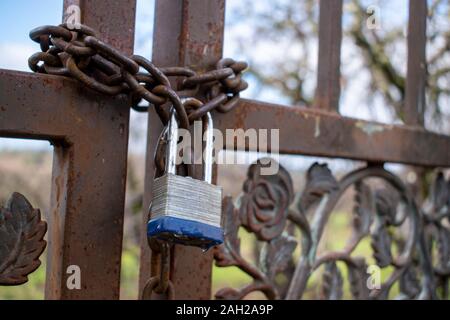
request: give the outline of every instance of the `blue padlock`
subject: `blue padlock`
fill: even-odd
[[[174,243],[199,247],[206,249],[223,242],[223,230],[221,226],[221,217],[222,187],[211,184],[212,174],[213,142],[213,122],[209,111],[204,117],[205,132],[206,136],[203,169],[203,181],[187,177],[176,175],[176,164],[178,133],[178,126],[175,112],[172,108],[170,120],[162,135],[162,139],[166,139],[166,159],[164,175],[154,180],[153,189],[153,199],[150,208],[150,219],[147,230],[148,237],[154,237],[158,239]]]

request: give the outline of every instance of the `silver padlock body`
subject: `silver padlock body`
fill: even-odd
[[[208,247],[222,242],[223,235],[221,227],[222,193],[222,188],[197,179],[167,173],[164,175],[154,180],[153,197],[149,227],[149,236],[156,236],[161,239],[188,245],[204,247]]]
[[[221,227],[221,212],[222,188],[190,177],[186,177],[170,174],[166,174],[163,176],[154,180],[153,197],[151,219],[155,219],[159,217],[170,216],[188,220],[192,220],[218,227]]]

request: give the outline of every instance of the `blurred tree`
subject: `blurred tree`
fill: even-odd
[[[249,63],[250,67],[248,71],[255,78],[260,90],[270,88],[276,89],[282,96],[287,97],[292,104],[311,104],[314,94],[310,90],[312,83],[308,80],[314,78],[316,54],[312,50],[312,46],[317,37],[317,27],[318,7],[315,0],[295,1],[287,1],[283,0],[273,1],[254,2],[250,0],[244,0],[237,6],[231,2],[226,5],[233,5],[229,27],[236,30],[229,30],[230,34],[236,35],[234,41],[237,46],[237,52],[245,52],[245,58]]]
[[[246,59],[250,60],[250,76],[255,78],[260,90],[274,90],[291,104],[310,105],[313,99],[316,77],[318,22],[318,1],[313,0],[295,1],[284,0],[257,2],[245,0],[233,8],[230,21],[230,27],[240,29],[242,32],[234,32],[238,50],[246,53]],[[403,121],[401,106],[404,101],[406,65],[406,39],[408,4],[405,0],[398,11],[399,3],[383,0],[366,1],[362,0],[346,0],[344,4],[343,26],[344,34],[343,46],[355,46],[350,59],[342,57],[342,80],[343,92],[350,81],[364,82],[366,105],[370,108],[377,96],[392,116],[393,121]],[[430,0],[427,30],[428,43],[427,48],[428,63],[427,104],[427,119],[430,129],[448,132],[450,85],[450,3],[446,0]],[[381,21],[379,28],[368,28],[366,21],[378,13]],[[355,74],[347,73],[345,66],[354,62],[358,61],[360,68],[356,68]],[[380,12],[376,13],[368,9],[374,5],[380,7]],[[363,70],[368,76],[360,76]]]

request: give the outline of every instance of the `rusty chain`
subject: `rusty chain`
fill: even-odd
[[[150,61],[139,55],[126,56],[113,47],[98,39],[96,31],[84,24],[75,29],[70,29],[65,23],[58,26],[43,26],[33,29],[30,33],[30,38],[40,44],[41,51],[34,54],[28,59],[29,66],[34,72],[65,76],[76,79],[88,87],[100,93],[113,96],[124,94],[130,96],[131,108],[139,112],[147,112],[152,105],[165,126],[169,119],[169,107],[174,106],[182,128],[188,129],[193,122],[201,118],[208,112],[214,110],[223,113],[230,111],[236,106],[240,92],[246,89],[248,85],[242,78],[242,73],[247,67],[246,63],[227,58],[219,60],[213,70],[199,74],[188,67],[157,67]],[[141,298],[150,300],[154,293],[168,299],[174,299],[174,288],[170,278],[170,268],[171,244],[155,239],[149,239],[148,243],[152,251],[151,264],[152,276],[145,285]],[[160,140],[155,157],[156,171],[164,169],[164,145]],[[169,77],[177,77],[177,90],[173,90]],[[141,101],[147,101],[150,105],[142,106]],[[204,102],[196,97],[200,96],[204,97]]]
[[[170,243],[152,238],[148,238],[148,243],[151,250],[151,269],[152,275],[145,285],[141,297],[142,300],[148,300],[152,299],[152,295],[155,293],[170,300],[174,299],[174,286],[170,279],[170,265],[171,249],[172,245]]]
[[[144,57],[137,55],[127,56],[99,39],[96,31],[84,24],[75,29],[70,29],[65,23],[58,26],[43,26],[33,29],[30,33],[30,38],[40,44],[41,52],[34,53],[29,59],[29,67],[35,72],[66,76],[74,78],[93,90],[105,94],[115,96],[123,93],[131,97],[131,107],[135,110],[141,112],[147,112],[149,107],[154,106],[156,112],[165,126],[168,122],[170,105],[175,108],[181,127],[187,129],[194,121],[202,118],[208,111],[215,110],[224,113],[230,111],[235,107],[239,97],[239,93],[247,88],[247,83],[242,78],[242,73],[247,67],[247,63],[225,58],[218,61],[214,69],[200,74],[187,67],[170,67],[160,68]],[[177,77],[177,90],[172,88],[169,77]],[[148,106],[140,106],[142,100],[149,102]],[[198,95],[204,97],[204,101],[197,99]]]

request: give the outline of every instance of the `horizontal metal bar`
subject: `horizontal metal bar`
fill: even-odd
[[[99,120],[94,108],[90,117],[84,116],[77,106],[78,102],[86,104],[89,100],[99,108],[116,108],[123,111],[124,116],[129,112],[128,100],[101,95],[91,90],[86,88],[75,80],[65,77],[44,74],[30,73],[4,69],[0,69],[0,136],[6,137],[47,140],[56,141],[64,139],[66,144],[72,144],[80,134],[80,129],[90,125],[89,129],[94,130]]]
[[[316,156],[333,157],[378,162],[391,162],[430,167],[437,166],[450,166],[450,137],[426,131],[421,128],[401,125],[391,125],[343,117],[333,112],[294,106],[290,107],[251,100],[241,99],[234,111],[227,114],[214,114],[215,127],[225,132],[226,129],[239,128],[246,130],[251,128],[260,129],[279,129],[279,152],[287,154],[298,154]],[[240,150],[245,150],[246,146],[242,144],[235,147]],[[234,145],[228,144],[226,149],[235,149]],[[273,149],[269,144],[269,150]]]
[[[420,128],[402,125],[390,125],[344,117],[331,112],[301,107],[291,107],[250,100],[241,99],[235,110],[227,114],[214,114],[215,127],[224,131],[230,128],[280,129],[280,153],[298,154],[372,161],[402,163],[423,166],[450,166],[450,137],[426,131]],[[18,117],[15,109],[4,107],[4,102],[0,103],[0,136],[4,136],[55,140],[67,135],[67,124],[60,120],[64,118],[64,99],[58,100],[61,95],[57,93],[65,87],[72,87],[65,93],[77,98],[82,90],[84,95],[91,95],[90,90],[76,89],[76,82],[70,79],[56,76],[33,74],[7,70],[0,70],[0,88],[4,89],[8,83],[12,91],[7,93],[12,95],[24,88],[42,83],[39,87],[45,89],[46,95],[55,95],[52,99],[54,104],[59,106],[58,109],[48,108],[37,109],[36,105],[48,100],[36,100],[24,93],[19,97],[23,105],[22,111],[30,112],[28,117]],[[38,111],[40,121],[34,121],[33,117],[37,117]],[[3,95],[1,101],[5,100],[7,96]],[[71,117],[72,121],[76,121],[76,117]],[[231,144],[226,148],[233,149]],[[245,145],[237,148],[244,149]],[[115,100],[111,99],[107,105]]]

